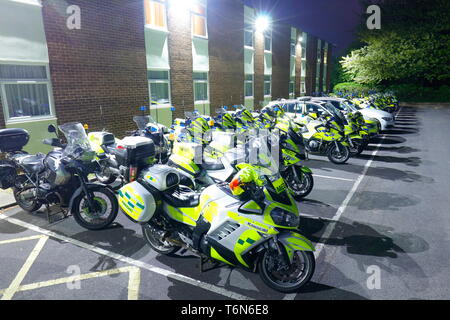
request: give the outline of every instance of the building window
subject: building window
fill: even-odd
[[[264,78],[264,95],[267,96],[271,96],[271,75],[265,75]]]
[[[145,9],[146,25],[162,29],[167,29],[166,14],[166,9],[165,0],[145,0]]]
[[[50,103],[51,88],[46,66],[34,65],[8,65],[4,64],[0,66],[0,85],[1,95],[3,98],[4,112],[7,120],[23,120],[27,118],[40,117],[47,117],[52,116],[52,109]]]
[[[295,81],[293,80],[291,80],[289,84],[289,94],[291,97],[295,95]]]
[[[253,98],[254,82],[254,76],[252,75],[245,75],[245,97],[248,98]]]
[[[193,4],[191,9],[192,19],[192,35],[207,38],[207,27],[206,8],[204,5],[198,4]]]
[[[301,76],[304,77],[306,76],[306,61],[302,61],[301,64]]]
[[[250,24],[246,24],[245,26],[244,33],[244,46],[253,48],[254,36],[254,34],[252,26]]]
[[[148,77],[151,105],[161,104],[166,105],[170,104],[170,90],[169,71],[165,71],[149,70],[148,73]]]
[[[208,73],[206,72],[194,72],[193,74],[194,86],[194,98],[195,102],[206,102],[209,100],[208,87]]]
[[[301,92],[302,94],[306,93],[306,86],[304,81],[302,82],[301,83]]]
[[[266,31],[264,34],[264,50],[270,52],[272,51],[272,35],[271,31]]]
[[[290,48],[290,52],[291,56],[296,56],[296,45],[295,40],[292,40],[291,38]]]

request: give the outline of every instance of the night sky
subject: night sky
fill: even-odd
[[[244,0],[246,4],[255,8],[262,9],[281,22],[295,26],[300,28],[306,32],[317,36],[336,45],[333,55],[335,55],[348,47],[355,39],[354,29],[358,25],[360,17],[365,11],[360,5],[358,0]]]

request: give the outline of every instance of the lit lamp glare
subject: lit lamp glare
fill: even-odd
[[[255,24],[255,26],[256,30],[262,32],[268,29],[270,24],[269,18],[266,16],[260,16],[256,19]]]

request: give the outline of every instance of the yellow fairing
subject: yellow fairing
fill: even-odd
[[[200,169],[195,163],[193,160],[179,155],[177,154],[172,154],[169,159],[176,164],[187,171],[193,175],[196,175],[200,170]]]
[[[254,229],[249,229],[244,232],[241,235],[237,241],[235,246],[234,248],[234,252],[236,257],[241,264],[247,267],[249,267],[247,263],[243,260],[242,255],[242,253],[246,250],[256,242],[258,242],[261,238],[260,234]]]
[[[175,220],[192,226],[196,226],[196,221],[198,220],[200,213],[200,207],[184,208],[176,208],[169,205],[167,206],[168,212],[168,214]]]

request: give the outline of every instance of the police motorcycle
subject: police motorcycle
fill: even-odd
[[[138,172],[147,166],[156,163],[163,163],[167,162],[170,151],[170,146],[165,133],[167,130],[164,126],[155,122],[151,116],[147,115],[133,116],[133,120],[139,129],[127,132],[129,135],[122,139],[118,139],[111,133],[105,131],[95,132],[89,132],[88,137],[92,147],[96,151],[102,170],[95,175],[101,183],[108,184],[114,184],[119,178],[120,182],[118,188],[125,183],[133,181],[137,178]]]
[[[50,221],[50,205],[58,204],[65,216],[72,215],[78,224],[87,229],[94,230],[103,229],[113,222],[118,212],[118,205],[116,197],[113,191],[105,185],[89,182],[88,175],[101,169],[95,159],[95,153],[91,148],[84,127],[79,123],[67,123],[59,126],[59,130],[64,134],[67,143],[63,144],[61,139],[59,139],[56,128],[51,124],[48,129],[50,133],[57,133],[57,138],[45,139],[43,143],[54,147],[53,151],[46,154],[39,153],[35,155],[28,154],[21,149],[29,142],[29,135],[27,131],[22,129],[6,129],[0,130],[0,151],[6,153],[6,160],[0,164],[0,181],[2,189],[12,188],[15,200],[22,209],[28,212],[33,212],[39,210],[43,204],[47,209],[47,216]]]
[[[267,106],[262,109],[259,117],[257,117],[263,124],[267,128],[267,123],[271,123],[268,126],[272,131],[279,134],[280,150],[281,157],[283,161],[280,164],[280,173],[285,179],[295,199],[298,201],[307,196],[312,190],[314,186],[314,181],[311,169],[301,163],[306,160],[307,156],[302,134],[300,132],[301,128],[288,117],[284,113],[283,106]]]
[[[338,118],[329,115],[325,113],[319,115],[315,113],[312,113],[307,116],[307,123],[302,128],[302,133],[305,143],[305,147],[308,153],[315,154],[321,154],[326,155],[331,162],[337,164],[342,164],[346,163],[350,156],[350,147],[345,138],[344,129],[342,124]]]
[[[121,209],[128,218],[142,226],[144,237],[150,247],[159,254],[174,255],[182,248],[192,252],[200,257],[201,267],[205,261],[222,262],[232,266],[238,266],[254,272],[258,272],[262,280],[270,287],[281,292],[295,292],[310,280],[315,269],[314,246],[309,240],[297,232],[300,222],[298,209],[283,180],[278,173],[278,168],[272,168],[277,163],[271,157],[268,139],[260,136],[251,140],[249,144],[249,154],[254,155],[255,160],[252,164],[239,164],[240,170],[231,181],[213,184],[199,192],[180,184],[179,171],[166,165],[156,165],[144,170],[136,181],[126,185],[119,190],[119,202]]]

